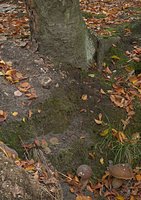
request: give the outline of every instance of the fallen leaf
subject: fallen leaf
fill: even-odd
[[[120,59],[118,56],[114,55],[110,58],[117,60],[121,60]]]
[[[27,82],[22,82],[24,83],[20,83],[20,86],[19,84],[18,88],[20,92],[24,92],[24,93],[28,91],[31,87],[31,85]]]
[[[18,112],[13,112],[12,114],[15,118],[18,114]]]
[[[130,200],[136,200],[134,196],[132,194],[130,197]]]
[[[131,76],[129,79],[130,82],[134,84],[137,82],[138,82],[138,80],[137,76]]]
[[[136,176],[135,174],[135,177],[137,181],[141,181],[141,174],[137,174]]]
[[[30,109],[28,112],[28,117],[31,118],[33,113]]]
[[[106,92],[102,89],[100,89],[100,93],[102,94],[106,94]]]
[[[110,128],[106,129],[102,132],[101,131],[100,136],[104,137],[108,135],[109,133],[109,129]]]
[[[95,159],[96,155],[95,152],[89,152],[88,155],[90,159]]]
[[[102,121],[97,119],[94,119],[97,125],[98,123],[98,125],[102,124]]]
[[[78,195],[77,194],[76,200],[92,200],[92,198],[90,196]]]
[[[100,158],[100,161],[101,165],[104,165],[104,158],[102,158],[104,157]]]
[[[125,200],[125,198],[123,196],[119,195],[117,197],[116,195],[116,200]]]
[[[139,62],[140,62],[140,58],[136,57],[131,58],[134,60],[132,61]]]
[[[89,99],[88,98],[87,94],[83,94],[81,98],[84,102],[85,101]]]
[[[112,95],[114,94],[110,95],[110,98],[111,100],[116,106],[121,107],[121,108],[125,106],[126,104],[125,98],[119,95]]]
[[[25,124],[26,121],[26,118],[24,116],[22,120]]]
[[[5,121],[7,117],[7,113],[2,110],[0,110],[0,122],[1,122]]]
[[[95,74],[88,74],[89,77],[94,78],[95,76]]]
[[[98,113],[100,114],[98,116],[100,121],[102,118],[102,113]]]
[[[112,74],[112,71],[108,68],[110,67],[106,67],[103,71],[108,74]]]
[[[25,96],[27,96],[29,100],[32,100],[37,98],[38,97],[35,90],[32,88],[31,92],[26,93]]]

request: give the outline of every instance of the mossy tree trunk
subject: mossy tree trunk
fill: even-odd
[[[34,39],[38,44],[39,51],[44,54],[52,57],[57,64],[61,63],[69,65],[76,67],[85,68],[93,59],[95,51],[94,43],[92,39],[90,34],[87,29],[81,15],[79,3],[79,0],[25,0],[30,19],[30,24],[32,39]]]

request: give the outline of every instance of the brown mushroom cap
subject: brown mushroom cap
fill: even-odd
[[[77,170],[77,175],[80,177],[82,177],[80,178],[85,180],[88,179],[92,176],[92,170],[90,166],[86,165],[80,165]]]
[[[128,180],[133,178],[133,172],[131,167],[127,164],[117,164],[109,167],[109,171],[110,175],[116,178],[121,179]]]

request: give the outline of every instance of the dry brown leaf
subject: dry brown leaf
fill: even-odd
[[[28,113],[28,117],[31,118],[33,113],[32,110],[29,110]]]
[[[32,100],[38,97],[35,90],[33,89],[32,88],[31,92],[26,93],[25,96],[27,96],[29,100]]]
[[[112,95],[114,94],[110,95],[110,98],[113,103],[117,106],[122,108],[123,107],[124,107],[126,102],[124,97],[123,97],[119,95]]]
[[[83,94],[81,98],[84,102],[85,101],[89,99],[88,98],[87,94]]]
[[[135,177],[137,181],[141,181],[141,174],[137,174],[136,176],[135,174]]]
[[[78,195],[77,194],[76,200],[92,200],[92,198],[90,196]]]
[[[102,113],[99,113],[98,118],[99,116],[99,120],[102,120]]]
[[[6,120],[7,116],[7,112],[5,112],[2,110],[0,110],[0,122],[2,122]]]
[[[132,61],[139,62],[140,62],[140,58],[136,57],[131,58],[134,60]]]
[[[106,92],[102,89],[100,89],[100,93],[102,94],[106,94]]]
[[[98,123],[98,125],[102,124],[102,121],[97,119],[94,119],[97,125]]]
[[[103,71],[108,74],[112,74],[112,71],[108,68],[110,67],[106,67]]]
[[[138,80],[137,76],[131,76],[129,79],[130,82],[134,84],[137,82],[138,82]]]

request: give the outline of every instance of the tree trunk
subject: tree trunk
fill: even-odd
[[[5,157],[5,156],[1,151],[0,153],[0,200],[51,200],[63,200],[63,196],[61,187],[58,180],[58,183],[56,180],[54,181],[53,177],[48,180],[47,179],[45,183],[40,183],[38,179],[39,178],[35,178],[34,174],[29,173],[28,170],[26,171],[22,168],[17,166],[14,162],[14,161],[9,158]],[[42,168],[41,166],[40,173],[42,173]]]
[[[30,20],[31,36],[38,44],[39,51],[43,54],[47,55],[52,57],[56,64],[63,64],[70,65],[74,67],[86,68],[88,64],[92,61],[95,51],[94,43],[92,38],[86,27],[81,15],[79,3],[79,0],[26,0],[27,9],[29,14]]]

